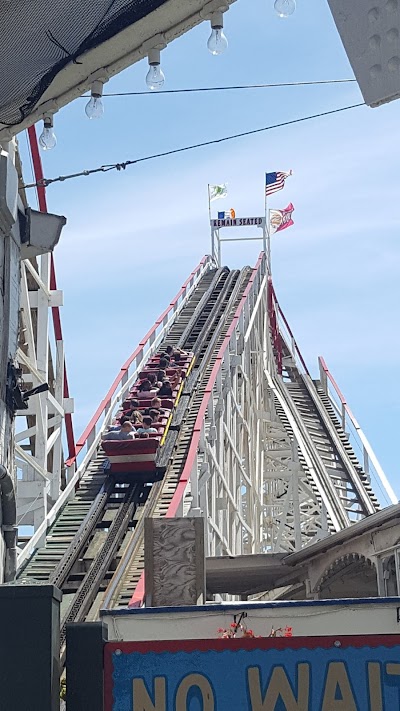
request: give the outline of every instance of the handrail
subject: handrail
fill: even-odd
[[[176,310],[179,300],[185,293],[188,287],[203,270],[212,261],[210,256],[206,255],[202,259],[186,280],[174,298],[169,305],[159,317],[121,368],[119,373],[113,382],[107,393],[96,410],[90,421],[76,443],[75,448],[74,455],[67,460],[66,465],[71,466],[76,460],[79,453],[92,435],[95,430],[96,426],[104,411],[110,407],[111,401],[118,387],[127,373],[131,365],[144,349],[157,330],[172,310]]]
[[[343,406],[348,414],[351,420],[356,424],[357,428],[360,428],[355,418],[350,409],[344,396],[340,390],[337,384],[329,370],[327,365],[323,357],[319,355],[318,361],[320,368],[325,374],[327,379],[329,379],[331,383],[339,398],[340,402]],[[324,389],[326,389],[326,385],[324,382]]]
[[[210,398],[229,343],[237,325],[245,304],[254,282],[257,274],[263,262],[264,253],[261,253],[241,299],[229,328],[219,350],[205,389],[202,401],[197,415],[189,448],[186,459],[185,465],[181,474],[175,491],[165,516],[172,519],[176,514],[183,497],[195,463],[200,442],[202,430],[204,426],[204,420]],[[138,607],[143,603],[145,591],[144,584],[144,573],[142,572],[128,607]]]
[[[213,264],[212,258],[207,255],[200,262],[190,275],[170,304],[143,339],[130,357],[122,367],[106,396],[102,401],[75,447],[75,455],[66,464],[70,466],[75,463],[79,453],[86,444],[88,449],[78,468],[69,479],[67,485],[42,523],[19,555],[18,560],[18,567],[28,560],[37,546],[41,543],[48,529],[55,520],[59,512],[73,494],[87,466],[96,453],[100,440],[102,431],[107,425],[127,388],[134,382],[143,366],[143,360],[156,350],[165,328],[169,327],[185,302],[181,297],[187,298],[209,265]],[[103,413],[108,414],[98,432],[96,434],[96,426]],[[136,359],[136,367],[132,374],[125,380],[129,367]],[[160,325],[164,326],[156,337],[156,332]],[[147,344],[149,349],[144,354]]]
[[[346,400],[333,377],[324,359],[320,356],[318,360],[320,372],[321,385],[326,394],[330,399],[335,410],[340,413],[342,429],[345,433],[349,424],[352,429],[351,434],[356,444],[361,450],[363,457],[363,464],[365,473],[369,476],[373,474],[378,484],[382,484],[385,493],[391,504],[398,504],[398,499],[387,478],[371,446],[354,415],[350,409]],[[329,381],[339,400],[340,408],[338,406],[328,386]]]
[[[269,323],[272,339],[278,374],[282,375],[283,368],[282,355],[282,340],[280,335],[277,317],[277,308],[276,310],[277,302],[270,275],[268,278],[267,299],[267,307]]]
[[[336,411],[340,412],[337,404],[331,397],[328,386],[328,380],[329,380],[340,401],[341,411],[340,410],[342,428],[346,433],[346,413],[348,416],[350,421],[354,426],[357,431],[361,431],[361,428],[357,421],[340,389],[329,370],[329,369],[323,357],[319,355],[318,359],[320,374],[320,379],[322,387],[326,394],[329,396]]]
[[[356,510],[353,510],[351,504],[348,510],[348,519],[351,523],[358,519],[360,512],[359,508],[360,506],[364,515],[370,515],[377,512],[377,506],[373,495],[371,498],[371,492],[367,490],[358,470],[357,465],[352,459],[335,426],[335,425],[326,409],[316,388],[313,380],[309,376],[301,375],[302,381],[306,388],[322,425],[325,430],[334,449],[346,472],[352,487],[353,491],[357,497]]]
[[[231,324],[220,348],[218,354],[205,389],[203,398],[196,418],[191,441],[184,468],[181,475],[178,485],[166,514],[167,518],[174,517],[184,492],[183,482],[186,485],[190,478],[190,476],[196,457],[205,415],[215,382],[231,338],[237,325],[246,301],[259,269],[263,261],[263,252],[259,257],[237,309]]]
[[[291,352],[292,355],[296,362],[297,356],[303,368],[305,373],[311,377],[304,359],[291,329],[289,324],[277,299],[271,278],[269,280],[269,301],[268,305],[270,314],[270,320],[272,333],[274,340],[274,344],[277,350],[277,369],[279,374],[282,374],[282,346],[277,344],[277,341],[282,338]],[[289,336],[289,340],[284,338],[279,327],[279,318],[283,323]]]

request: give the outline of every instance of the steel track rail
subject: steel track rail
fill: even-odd
[[[189,303],[191,307],[183,309],[181,317],[172,328],[168,338],[169,343],[182,342],[182,333],[186,333],[184,342],[201,348],[201,356],[205,364],[210,358],[224,320],[224,308],[232,302],[232,291],[236,299],[237,287],[235,287],[236,273],[230,273],[225,269],[205,276],[202,290],[198,289]],[[67,611],[63,616],[61,630],[61,655],[63,660],[65,649],[65,629],[68,622],[84,620],[93,605],[113,562],[117,558],[136,509],[144,484],[136,484],[129,488],[124,501],[119,508],[102,546],[80,584]],[[97,525],[106,509],[112,486],[108,482],[101,486],[73,535],[69,535],[69,543],[66,549],[57,549],[55,556],[50,553],[52,547],[50,540],[47,553],[51,558],[51,569],[46,576],[42,570],[42,578],[61,586],[66,584],[75,564],[86,548]],[[149,499],[145,507],[146,515],[156,509],[160,492],[165,482],[160,482],[153,485]],[[141,524],[144,520],[144,511],[135,528],[138,533],[137,537],[142,538]],[[100,454],[88,468],[100,468],[102,455]],[[197,377],[201,376],[203,369],[196,363]],[[64,509],[55,524],[60,525]],[[84,486],[85,475],[81,481]],[[70,523],[66,522],[67,530]]]
[[[199,408],[204,395],[204,390],[219,350],[251,273],[250,268],[231,274],[228,285],[217,309],[213,309],[212,320],[212,335],[209,328],[205,328],[201,338],[203,353],[200,361],[196,363],[197,367],[192,377],[196,377],[195,387],[179,437],[173,458],[163,480],[154,485],[140,519],[122,556],[120,562],[103,598],[102,609],[108,609],[115,606],[124,607],[128,604],[143,570],[143,553],[144,521],[146,517],[157,517],[165,515],[171,502],[184,466]],[[197,343],[200,345],[200,335]]]
[[[112,487],[112,481],[106,481],[93,503],[87,515],[75,535],[71,543],[53,572],[49,578],[49,583],[61,588],[64,583],[74,564],[81,554],[98,522],[104,512]]]
[[[275,382],[270,378],[271,383],[275,388],[275,393],[279,397],[282,407],[287,409],[286,414],[289,420],[292,418],[290,425],[292,429],[297,428],[296,438],[306,460],[308,469],[315,482],[322,500],[326,507],[327,511],[336,531],[340,530],[350,525],[347,514],[342,503],[338,497],[337,492],[324,464],[304,423],[303,418],[285,385],[280,380],[276,379]]]
[[[208,291],[204,293],[186,327],[182,333],[176,345],[179,347],[186,348],[191,346],[193,341],[193,333],[195,333],[199,326],[202,315],[209,305],[210,296],[222,281],[220,280],[225,280],[228,273],[228,269],[224,268],[216,270]]]
[[[81,534],[84,523],[93,517],[92,508],[97,498],[101,493],[106,483],[106,477],[102,464],[105,455],[98,455],[96,459],[91,462],[81,479],[80,486],[73,499],[67,502],[60,512],[47,534],[44,546],[36,549],[31,557],[23,567],[18,571],[17,579],[28,579],[48,583],[50,578],[58,567],[65,556],[69,556],[70,545],[75,546],[76,536]]]
[[[93,530],[107,500],[102,489],[106,484],[106,477],[102,465],[105,455],[99,450],[96,457],[88,464],[87,469],[81,479],[80,486],[73,499],[62,508],[54,523],[48,531],[44,547],[36,549],[31,557],[27,562],[18,572],[18,579],[24,578],[46,583],[51,582],[62,586],[69,572],[77,560]],[[210,296],[210,288],[216,279],[217,270],[210,270],[203,277],[188,303],[182,311],[178,319],[173,325],[168,337],[168,342],[175,344],[191,320],[204,296]]]
[[[337,423],[333,422],[329,413],[326,409],[314,384],[308,376],[302,376],[302,380],[314,404],[315,409],[322,424],[332,442],[336,453],[341,462],[343,467],[347,474],[349,483],[357,498],[364,517],[379,511],[379,504],[376,497],[373,492],[372,488],[367,481],[361,466],[357,461],[354,453],[349,445],[345,447],[338,430]],[[359,473],[362,472],[363,476]]]
[[[319,504],[322,505],[322,499],[318,488],[315,482],[312,472],[312,466],[310,467],[304,455],[300,446],[298,446],[297,450],[299,462],[306,476],[309,487]],[[296,439],[296,442],[299,442],[295,436],[293,428],[289,420],[286,410],[281,403],[281,400],[275,393],[274,398],[274,405],[278,416],[284,427],[284,428],[288,435],[290,440]],[[329,514],[327,515],[327,524],[331,533],[336,532]],[[314,537],[314,532],[311,537]]]
[[[124,539],[129,521],[125,514],[123,505],[109,531],[105,542],[99,554],[97,555],[76,594],[61,627],[61,640],[64,644],[65,628],[66,623],[83,620],[92,606],[111,563],[117,555],[121,544]],[[218,304],[226,300],[227,286],[230,282],[228,277],[229,272],[222,270],[212,282],[205,294],[208,298],[205,302],[203,297],[200,301],[201,308],[195,308],[194,316],[190,320],[193,334],[205,330],[209,331],[213,326],[215,318],[215,308],[211,305],[214,301]],[[121,515],[125,524],[120,523]],[[201,325],[199,330],[199,322]],[[119,522],[117,527],[116,522]],[[72,552],[70,558],[72,559]]]
[[[329,528],[334,531],[342,530],[352,524],[356,515],[366,516],[379,510],[379,503],[359,463],[345,434],[327,407],[317,388],[308,375],[302,375],[291,359],[286,370],[289,380],[285,383],[277,382],[276,393],[280,390],[298,429],[303,444],[299,448],[299,458],[311,486],[318,499],[325,502]],[[293,428],[280,402],[278,406],[279,415],[289,435],[293,437]],[[284,356],[290,353],[287,344],[283,340]]]
[[[209,317],[205,326],[198,336],[193,346],[193,350],[197,353],[197,362],[203,358],[209,337],[210,332],[215,329],[216,325],[222,316],[220,303],[216,301],[209,315]],[[228,292],[231,292],[235,285],[240,274],[239,270],[230,272],[221,291],[221,300],[225,297]]]
[[[61,621],[60,638],[61,654],[64,654],[66,634],[66,627],[67,623],[83,621],[93,603],[95,595],[107,571],[121,544],[138,503],[139,496],[144,487],[140,484],[132,484],[127,487],[126,494],[110,527],[104,544],[94,560],[80,585],[68,610]]]

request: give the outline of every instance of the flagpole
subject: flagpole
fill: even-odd
[[[267,213],[266,223],[267,225],[267,257],[269,269],[269,273],[271,277],[272,275],[271,252],[271,245],[270,224],[270,214],[271,210],[268,210]]]
[[[215,238],[214,231],[211,226],[211,211],[210,190],[210,185],[209,183],[207,187],[208,201],[208,208],[209,222],[211,237],[211,255],[214,260],[215,257],[214,255],[215,251]]]
[[[265,175],[264,185],[265,191],[265,196],[264,194],[265,202],[265,220],[266,244],[266,250],[267,268],[270,276],[271,274],[271,249],[270,230],[268,209],[267,186],[267,180]]]

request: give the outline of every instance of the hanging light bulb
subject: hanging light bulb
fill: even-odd
[[[104,113],[104,105],[102,99],[103,87],[103,83],[97,80],[93,82],[91,89],[91,97],[85,108],[85,113],[89,119],[97,119],[102,117]]]
[[[150,90],[155,91],[162,89],[165,81],[165,76],[160,66],[160,49],[151,49],[148,54],[149,69],[146,78],[146,82],[147,86]]]
[[[222,54],[228,47],[228,41],[223,31],[223,16],[222,12],[215,12],[211,17],[211,25],[212,31],[207,43],[207,46],[210,53],[216,56]]]
[[[150,67],[146,76],[146,83],[149,89],[153,91],[159,90],[163,87],[165,80],[165,76],[159,65],[152,64]]]
[[[53,130],[53,117],[50,113],[43,116],[44,125],[43,130],[39,138],[39,144],[42,150],[51,150],[56,146],[57,140]]]
[[[296,9],[296,0],[275,0],[274,7],[275,10],[279,16],[279,17],[284,18],[288,17],[294,13]]]

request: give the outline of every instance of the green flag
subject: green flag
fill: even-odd
[[[211,203],[213,200],[220,199],[226,197],[228,193],[226,184],[221,184],[223,185],[209,185],[209,199]]]

